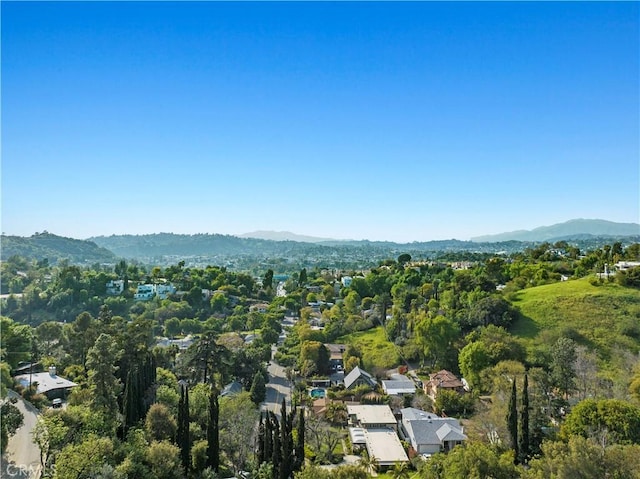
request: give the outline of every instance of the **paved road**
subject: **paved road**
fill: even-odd
[[[269,382],[266,386],[266,399],[261,408],[264,411],[269,410],[274,412],[279,417],[282,403],[282,399],[284,396],[288,410],[291,406],[291,384],[286,377],[285,368],[272,361],[268,367]]]
[[[41,468],[40,463],[40,450],[38,446],[33,443],[31,433],[36,424],[39,412],[35,407],[21,398],[18,394],[13,391],[8,391],[8,397],[15,397],[19,400],[14,404],[23,413],[24,419],[24,423],[9,440],[6,454],[2,456],[2,466],[0,472],[0,477],[3,479],[15,478],[26,479],[36,479],[40,477]]]

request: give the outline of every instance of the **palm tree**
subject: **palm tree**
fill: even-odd
[[[409,479],[409,465],[405,462],[395,462],[393,469],[389,471],[392,478],[397,479]]]
[[[374,456],[370,456],[366,451],[361,458],[359,464],[364,470],[368,472],[372,472],[377,471],[379,466],[378,459]]]

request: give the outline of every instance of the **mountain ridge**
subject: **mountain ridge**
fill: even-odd
[[[564,240],[573,238],[584,237],[589,234],[591,237],[604,236],[612,237],[640,235],[640,224],[636,223],[620,223],[598,219],[584,219],[580,218],[547,226],[542,226],[529,230],[517,230],[509,232],[480,236],[471,238],[471,242],[482,243],[487,243],[507,241],[531,241],[535,242]]]
[[[259,230],[251,232],[235,235],[240,238],[247,238],[277,241],[294,241],[306,243],[319,243],[341,241],[350,241],[348,240],[337,240],[333,238],[325,238],[306,235],[302,235],[287,231]]]

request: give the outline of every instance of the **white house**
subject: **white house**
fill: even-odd
[[[423,455],[429,455],[441,452],[447,452],[467,439],[462,426],[458,420],[454,418],[442,418],[432,413],[413,408],[405,408],[401,410],[402,418],[400,422],[400,433],[403,438],[408,441],[417,453]]]
[[[397,430],[397,421],[393,413],[388,405],[347,405],[347,412],[351,425],[358,426],[366,429],[375,428],[389,428],[395,431]]]
[[[614,265],[617,270],[620,271],[626,271],[628,270],[636,267],[640,267],[640,262],[626,261],[620,261]]]
[[[395,430],[384,428],[376,428],[372,429],[365,429],[364,434],[367,450],[369,457],[375,457],[379,466],[384,467],[390,467],[397,463],[407,463],[409,460]]]
[[[155,294],[155,285],[151,284],[145,284],[141,285],[138,285],[136,292],[134,295],[134,300],[149,300],[153,298]]]
[[[400,396],[407,395],[412,395],[416,393],[416,388],[415,384],[411,379],[404,375],[397,374],[392,376],[391,380],[381,380],[383,390],[385,394],[390,395],[396,395]]]
[[[145,284],[141,285],[138,285],[136,293],[134,295],[134,300],[149,300],[156,296],[161,299],[166,299],[170,294],[174,294],[176,292],[176,288],[171,284]]]
[[[124,280],[112,280],[106,283],[106,293],[109,295],[116,296],[121,294],[124,290]]]

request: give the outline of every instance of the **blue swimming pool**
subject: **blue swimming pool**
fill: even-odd
[[[321,388],[313,388],[315,389],[311,389],[309,393],[312,398],[316,399],[320,398],[324,398],[326,395],[326,390]]]

